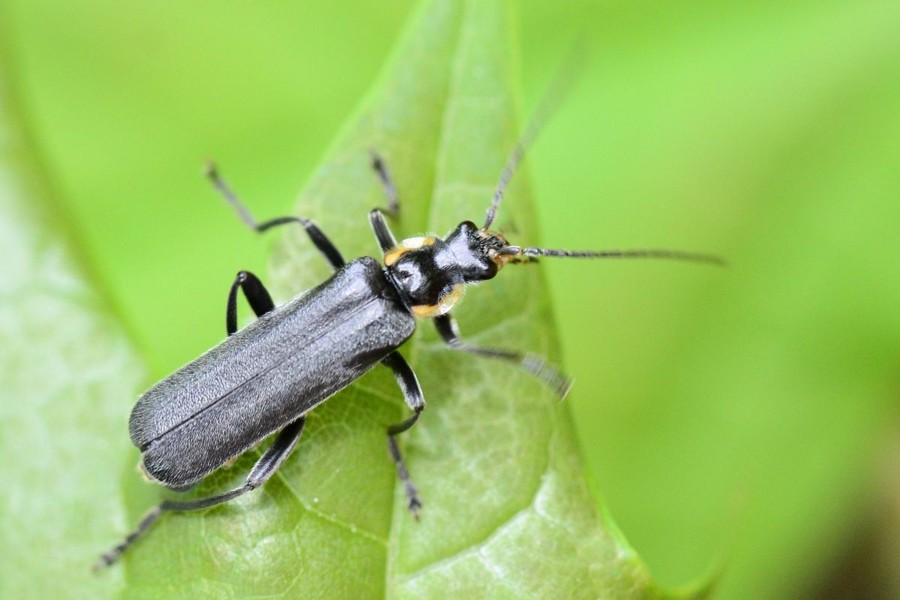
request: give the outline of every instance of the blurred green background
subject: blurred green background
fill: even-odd
[[[900,241],[900,2],[590,2],[526,0],[519,4],[521,74],[527,107],[532,107],[575,38],[587,37],[589,58],[583,76],[528,156],[546,246],[577,248],[663,247],[714,252],[732,261],[729,270],[668,263],[546,261],[568,371],[577,379],[571,401],[594,492],[663,585],[679,585],[722,567],[721,598],[900,597]],[[226,287],[240,267],[264,273],[269,242],[248,233],[199,176],[203,160],[212,156],[259,218],[282,215],[373,80],[415,3],[410,0],[336,2],[146,2],[5,0],[0,17],[11,21],[15,82],[86,259],[150,362],[153,378],[161,377],[223,338]]]

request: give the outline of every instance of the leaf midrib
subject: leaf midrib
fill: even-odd
[[[444,184],[442,175],[446,169],[448,132],[454,131],[455,108],[461,96],[458,91],[461,87],[462,71],[465,67],[463,62],[466,39],[472,35],[471,3],[466,2],[449,71],[449,80],[438,131],[438,144],[436,145],[431,193],[425,201],[426,231],[437,232],[439,227],[434,218],[435,199],[440,193],[456,187],[471,188],[478,191],[486,190],[486,207],[494,186],[456,181]],[[385,588],[386,597],[390,596],[394,588],[393,583],[408,583],[445,564],[450,564],[475,552],[503,532],[519,516],[532,509],[551,465],[550,454],[553,446],[552,439],[547,442],[546,462],[536,485],[523,504],[514,509],[489,532],[480,539],[409,573],[398,579],[395,573],[399,528],[395,526],[397,515],[409,517],[406,510],[396,511],[398,504],[405,508],[406,497],[404,489],[398,482],[394,483],[394,507],[390,519],[385,577]],[[505,327],[509,322],[522,318],[522,312],[505,313],[494,321],[490,327],[468,336],[468,340],[474,340],[497,329]],[[419,361],[420,353],[429,349],[432,345],[423,343],[421,333],[417,333],[409,343],[410,362],[414,365]],[[550,428],[551,438],[557,435],[556,428]],[[555,411],[550,411],[552,418],[556,418]]]
[[[441,179],[439,157],[444,155],[443,149],[446,141],[447,123],[458,83],[457,73],[460,57],[459,49],[465,36],[469,21],[468,16],[470,10],[467,2],[462,11],[461,20],[454,47],[453,59],[448,71],[448,79],[447,94],[443,97],[444,102],[441,108],[441,118],[437,134],[439,140],[435,147],[435,155],[432,161],[434,167],[432,171],[431,192],[424,201],[426,208],[424,212],[426,230],[434,232],[433,215],[434,199],[436,198]],[[394,481],[393,505],[391,510],[386,552],[384,590],[386,598],[390,597],[394,589],[394,583],[397,579],[395,574],[399,529],[396,525],[397,513],[401,514],[406,518],[411,518],[407,510],[397,511],[397,505],[405,506],[405,491],[398,481]],[[421,336],[418,325],[413,337],[408,343],[410,362],[413,366],[419,362],[419,349]],[[401,449],[405,451],[407,444],[401,442]]]

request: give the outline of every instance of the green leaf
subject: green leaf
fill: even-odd
[[[438,341],[427,322],[403,350],[418,373],[429,404],[418,425],[403,438],[408,465],[425,503],[419,523],[410,516],[386,448],[385,427],[408,414],[391,374],[380,368],[314,411],[295,455],[263,489],[205,513],[169,515],[127,555],[128,596],[276,595],[294,597],[454,597],[488,594],[492,597],[639,597],[656,594],[647,572],[630,550],[600,523],[584,481],[567,406],[514,367],[454,353]],[[316,220],[348,257],[371,254],[377,247],[368,227],[366,211],[385,202],[369,163],[368,152],[375,149],[387,159],[401,193],[402,217],[396,233],[446,232],[464,218],[480,220],[519,129],[510,58],[509,9],[505,2],[428,2],[396,49],[391,65],[321,165],[299,200],[297,213]],[[551,312],[538,268],[510,269],[497,281],[472,291],[457,313],[465,338],[474,343],[521,348],[556,357]],[[329,271],[302,232],[288,231],[273,260],[273,285],[284,298],[319,282]],[[536,230],[525,173],[519,173],[496,225],[523,243],[536,242]],[[254,458],[246,457],[193,492],[200,496],[236,483]],[[146,487],[131,475],[126,481],[133,520],[148,507]]]
[[[134,459],[134,453],[122,432],[134,396],[143,380],[143,368],[122,327],[98,293],[66,234],[66,219],[25,129],[11,82],[5,21],[0,18],[0,253],[4,286],[0,295],[0,422],[3,426],[0,448],[4,487],[0,500],[0,598],[105,598],[121,586],[121,572],[98,578],[90,573],[91,556],[119,535],[128,519],[120,501],[118,481],[124,455]]]
[[[592,41],[588,70],[526,160],[533,169],[543,243],[574,247],[639,247],[647,244],[722,252],[733,264],[727,272],[668,264],[549,262],[539,268],[550,280],[568,370],[577,380],[570,400],[591,480],[659,582],[681,583],[728,550],[728,568],[716,592],[724,598],[794,598],[846,582],[864,562],[867,588],[876,588],[898,563],[891,539],[892,465],[900,330],[897,221],[900,83],[899,2],[626,3],[521,1],[521,62],[528,98],[536,98],[567,43],[580,32]],[[9,0],[0,6],[1,43],[15,42],[17,85],[33,131],[52,168],[62,208],[48,191],[2,201],[4,220],[28,238],[75,233],[92,278],[70,257],[72,276],[108,296],[122,314],[104,332],[126,323],[158,378],[222,338],[223,291],[238,267],[258,272],[268,243],[246,232],[196,174],[204,156],[216,158],[257,217],[275,217],[369,82],[411,1],[339,3],[318,0],[278,3],[111,3],[104,0],[53,2]],[[159,497],[159,487],[140,482],[124,423],[138,388],[117,371],[109,399],[94,395],[78,422],[33,409],[48,374],[22,364],[53,356],[71,314],[44,310],[42,327],[26,340],[3,338],[5,364],[0,395],[6,416],[17,404],[34,421],[53,423],[60,443],[33,445],[26,414],[3,421],[2,492],[5,536],[0,561],[0,595],[15,596],[94,595],[75,546],[85,545],[88,563]],[[12,331],[28,301],[12,293],[27,251],[3,227],[4,331]],[[355,240],[368,253],[375,247],[362,216],[336,205],[317,214],[346,252]],[[60,536],[51,517],[65,518],[70,495],[97,503],[103,516],[72,510],[79,527]],[[118,475],[133,486],[129,515],[104,504]],[[283,298],[328,274],[317,256],[311,256],[302,280],[283,284]],[[482,207],[426,227],[405,214],[400,229],[444,232],[460,218],[481,216]],[[68,454],[79,434],[110,445],[103,455]],[[461,311],[519,274],[511,270],[471,292]],[[497,332],[482,341],[526,349],[529,343]],[[443,399],[420,367],[430,405],[422,423]],[[413,211],[431,192],[412,197],[404,174],[404,201]],[[363,230],[351,236],[332,220],[339,214]],[[102,415],[103,403],[119,411],[111,428]],[[106,316],[106,307],[94,298],[81,306]],[[384,392],[399,406],[398,393],[385,374]],[[105,586],[125,573],[117,568],[96,581]],[[471,315],[460,320],[465,334],[477,333]],[[414,455],[420,431],[404,441]],[[54,503],[41,513],[24,502]],[[383,460],[383,448],[373,446],[372,462]],[[57,408],[71,417],[71,399]],[[76,458],[92,470],[72,470]]]

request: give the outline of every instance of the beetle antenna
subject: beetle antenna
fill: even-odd
[[[576,251],[530,247],[508,246],[498,251],[500,255],[535,258],[540,257],[555,257],[617,259],[660,259],[709,264],[724,267],[729,263],[722,258],[714,255],[664,249],[609,250],[603,251]]]
[[[483,228],[488,229],[495,219],[506,188],[520,163],[526,151],[565,98],[581,70],[585,53],[585,44],[583,38],[577,41],[559,68],[522,134],[516,143],[505,165],[488,210]]]

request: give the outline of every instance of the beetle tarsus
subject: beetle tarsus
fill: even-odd
[[[407,498],[407,507],[415,519],[419,521],[419,511],[423,505],[420,498],[416,487],[412,482],[393,434],[388,434],[388,444],[391,457],[395,464],[398,476],[403,485],[405,494]]]
[[[405,482],[409,484],[405,487],[408,500],[408,509],[412,514],[416,521],[420,521],[420,510],[423,505],[418,495],[416,488],[409,482]]]
[[[122,541],[100,557],[96,563],[92,566],[92,571],[97,572],[114,564],[131,545],[159,518],[163,511],[163,504],[154,507],[147,512],[141,520],[136,528],[125,537]]]
[[[392,218],[397,219],[399,215],[400,208],[396,186],[384,160],[378,152],[374,150],[370,150],[371,167],[376,171],[378,177],[388,201],[388,206],[382,211]]]

